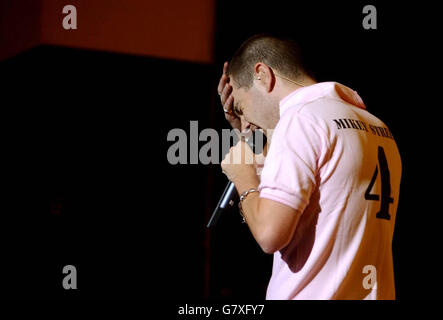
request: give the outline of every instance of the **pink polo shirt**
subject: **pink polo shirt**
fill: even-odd
[[[267,290],[266,299],[395,299],[392,251],[392,241],[400,188],[401,159],[394,139],[386,124],[365,110],[364,102],[355,91],[336,82],[325,82],[298,89],[280,101],[280,119],[275,129],[261,175],[260,197],[270,199],[291,207],[302,214],[290,244],[274,254],[272,275]]]

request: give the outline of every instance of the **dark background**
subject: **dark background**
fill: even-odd
[[[0,224],[2,255],[0,270],[0,291],[4,296],[25,297],[148,297],[158,299],[208,299],[263,298],[271,271],[272,256],[263,254],[236,212],[225,214],[214,229],[208,231],[205,226],[226,182],[218,165],[169,165],[166,155],[171,142],[165,140],[170,129],[181,128],[188,132],[190,120],[199,120],[199,128],[228,128],[219,104],[216,88],[223,64],[246,38],[258,32],[272,32],[292,37],[299,42],[318,81],[338,81],[358,91],[370,112],[381,118],[393,132],[402,156],[403,176],[393,245],[397,298],[435,298],[439,293],[437,256],[439,239],[438,210],[434,210],[433,166],[423,167],[423,159],[436,160],[432,129],[439,125],[432,120],[419,114],[427,104],[424,91],[429,80],[424,74],[428,67],[422,46],[425,42],[423,34],[432,32],[421,22],[430,8],[372,2],[378,13],[378,30],[364,30],[362,25],[364,1],[305,4],[281,2],[244,4],[241,8],[236,1],[225,0],[216,2],[215,64],[200,64],[51,46],[39,46],[0,63],[2,79],[2,194]],[[68,264],[76,266],[78,273],[78,290],[65,291],[62,287],[62,267]]]

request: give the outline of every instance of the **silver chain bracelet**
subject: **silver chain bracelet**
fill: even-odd
[[[242,208],[242,204],[243,200],[247,197],[247,195],[253,192],[258,192],[260,191],[254,188],[252,188],[243,192],[240,196],[240,200],[238,205],[239,207],[240,215],[241,215],[243,219],[242,223],[244,223],[246,222],[244,214]]]

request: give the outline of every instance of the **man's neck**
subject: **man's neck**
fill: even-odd
[[[279,101],[280,101],[287,96],[293,92],[297,90],[317,83],[316,81],[311,78],[305,78],[301,81],[297,81],[297,84],[289,81],[286,81],[282,82],[282,84],[280,88],[279,97]]]

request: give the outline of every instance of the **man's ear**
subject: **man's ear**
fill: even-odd
[[[275,76],[271,68],[265,64],[261,62],[259,62],[255,64],[254,69],[254,81],[258,81],[261,86],[268,92],[272,91],[275,85]]]

